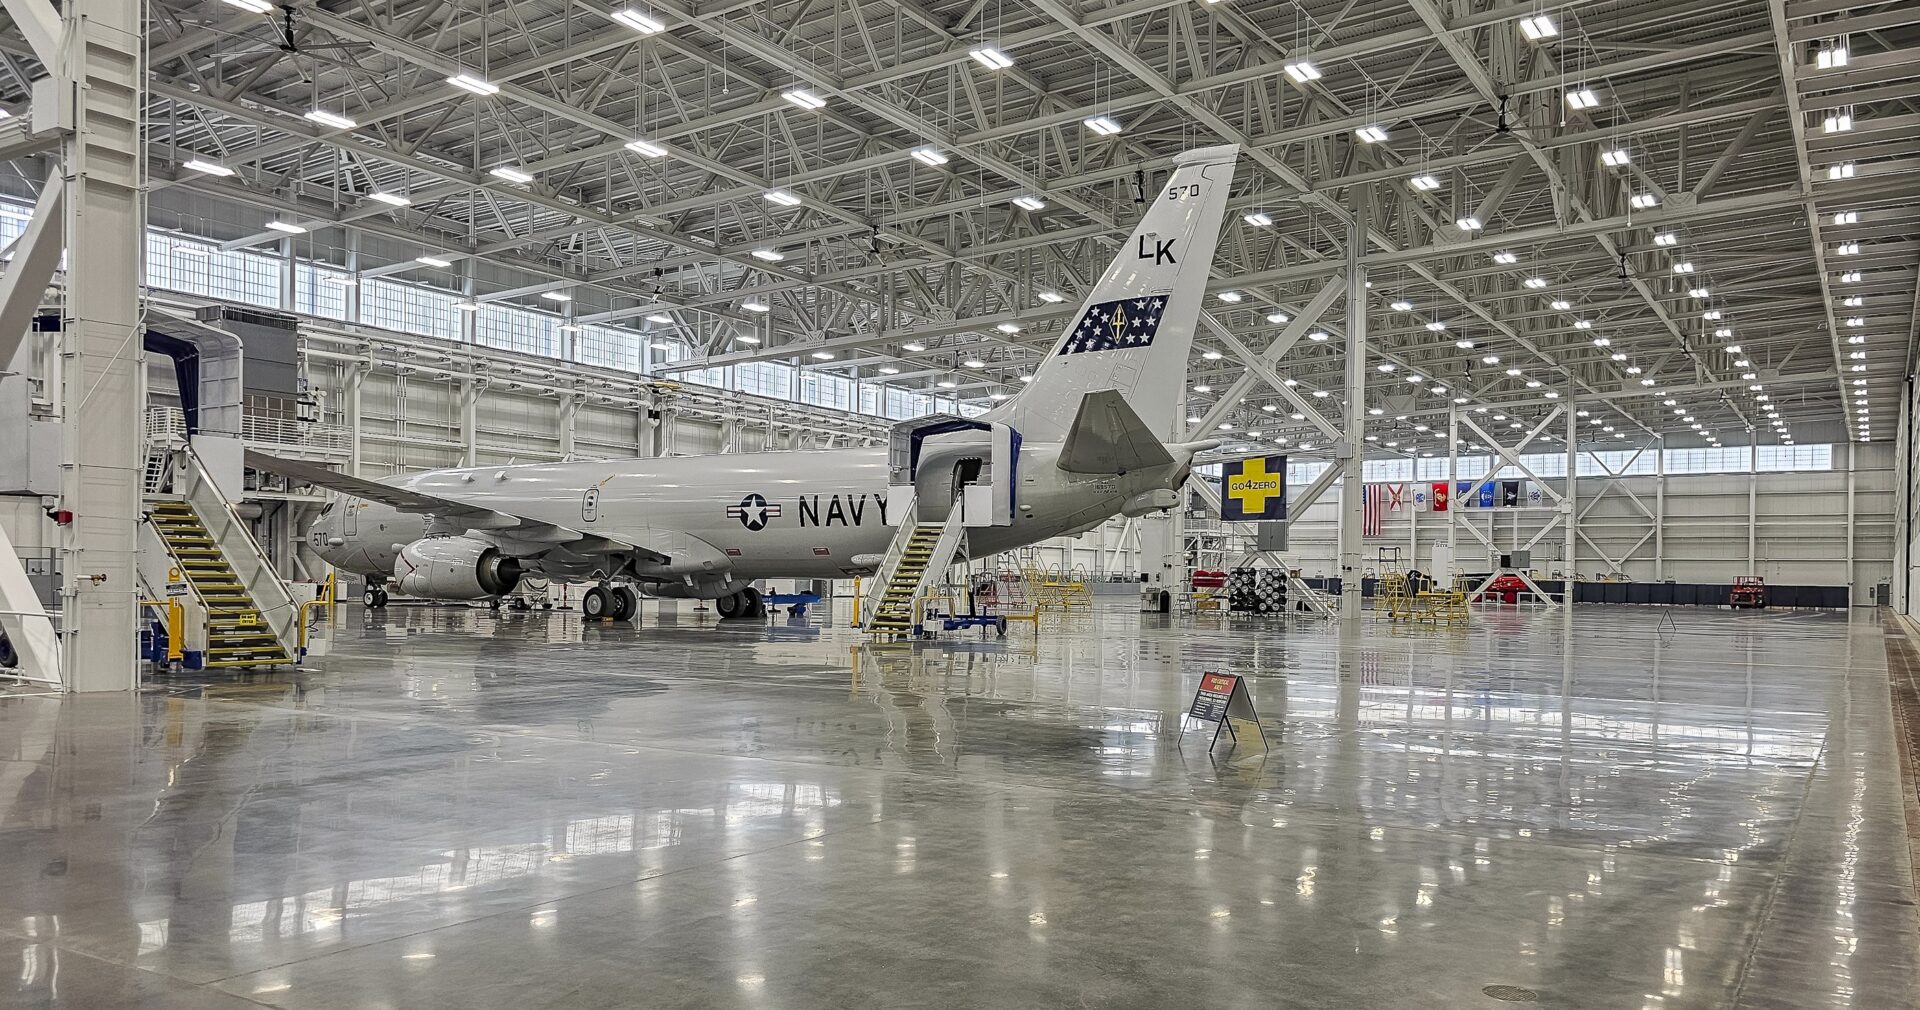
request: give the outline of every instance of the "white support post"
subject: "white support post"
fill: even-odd
[[[62,387],[60,400],[63,440],[61,505],[76,517],[59,530],[58,550],[62,579],[62,680],[73,691],[121,691],[136,688],[137,525],[141,492],[144,367],[138,298],[145,217],[141,174],[145,156],[138,130],[143,107],[141,5],[134,0],[74,0],[67,8],[56,80],[36,84],[37,99],[59,106],[58,92],[73,96],[70,122],[61,122],[66,181],[67,298],[62,325]],[[49,109],[44,113],[58,119],[67,110]]]
[[[1446,476],[1448,488],[1455,488],[1458,475],[1459,414],[1457,406],[1450,406],[1448,412],[1448,455]],[[1454,514],[1451,508],[1447,514],[1447,537],[1448,555],[1456,569],[1459,567],[1457,554],[1458,538]],[[1418,478],[1418,467],[1416,461],[1414,473]]]
[[[1748,496],[1747,548],[1747,575],[1757,575],[1757,431],[1750,435],[1748,450],[1748,475],[1749,479]]]
[[[1366,368],[1366,272],[1361,262],[1366,238],[1366,207],[1363,193],[1349,220],[1347,230],[1347,349],[1345,375],[1345,409],[1344,442],[1336,443],[1341,454],[1342,487],[1338,533],[1340,574],[1342,579],[1341,614],[1343,621],[1356,621],[1360,616],[1362,593],[1361,529],[1364,516],[1362,497]]]
[[[1578,431],[1577,385],[1569,382],[1567,394],[1565,441],[1566,445],[1566,492],[1560,505],[1562,518],[1564,543],[1562,563],[1563,575],[1563,604],[1572,605],[1577,569],[1577,539],[1578,535],[1577,480],[1579,458]]]
[[[348,431],[348,456],[346,472],[351,476],[360,476],[363,461],[362,422],[362,387],[367,368],[362,362],[351,362],[346,365],[344,372],[344,421]]]
[[[1663,435],[1655,438],[1656,496],[1655,503],[1654,578],[1656,582],[1665,580],[1665,529],[1666,514],[1665,503],[1666,491],[1665,448]]]

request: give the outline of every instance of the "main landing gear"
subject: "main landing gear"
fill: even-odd
[[[385,609],[388,605],[388,594],[384,582],[378,582],[368,581],[363,597],[363,603],[368,609],[373,610]]]
[[[590,620],[609,620],[620,622],[632,620],[637,614],[639,602],[638,593],[630,586],[614,586],[596,585],[586,591],[581,600],[581,610],[584,617]]]
[[[757,588],[748,587],[736,593],[720,597],[714,601],[716,610],[722,620],[748,619],[764,619],[767,615],[766,605],[763,596]]]

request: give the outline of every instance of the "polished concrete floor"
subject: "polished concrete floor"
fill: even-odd
[[[1502,997],[1569,1009],[1915,1007],[1916,913],[1890,719],[1883,629],[1871,616],[1678,609],[1675,629],[1640,607],[1489,611],[1462,632],[1142,615],[1120,605],[991,640],[871,648],[856,633],[799,622],[725,627],[683,605],[649,609],[632,627],[453,608],[344,609],[326,652],[293,674],[173,677],[136,696],[61,698],[16,689],[0,699],[0,1007],[299,1008],[912,1007],[1502,1007]],[[1208,755],[1204,733],[1175,734],[1200,673],[1245,673],[1268,739]]]

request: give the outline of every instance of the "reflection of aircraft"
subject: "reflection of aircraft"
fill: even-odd
[[[504,595],[526,575],[601,581],[581,602],[588,616],[629,617],[637,605],[633,581],[657,595],[714,599],[721,617],[763,614],[754,579],[844,577],[874,571],[902,522],[945,520],[957,501],[968,529],[967,551],[979,556],[1089,529],[1117,514],[1137,515],[1172,506],[1195,453],[1216,443],[1162,444],[1174,422],[1189,353],[1229,189],[1237,147],[1223,146],[1182,153],[1177,168],[1022,393],[977,418],[936,417],[898,423],[889,447],[453,468],[373,481],[249,451],[248,465],[338,489],[346,496],[329,505],[308,533],[313,547],[333,565],[369,577],[368,603],[382,606],[390,575],[404,592],[438,599],[479,599]]]

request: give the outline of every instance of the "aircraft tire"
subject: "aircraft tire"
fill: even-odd
[[[363,602],[366,607],[370,608],[377,608],[379,594],[377,589],[370,587],[365,590],[363,597]]]
[[[742,616],[746,618],[764,619],[767,615],[766,605],[763,596],[757,588],[747,587],[740,592],[745,601],[745,611]]]
[[[713,601],[717,615],[723,620],[732,620],[745,616],[746,604],[744,593],[736,593],[719,597]]]
[[[614,606],[611,596],[605,588],[595,585],[584,593],[581,600],[581,613],[585,619],[597,621],[609,617]]]
[[[618,622],[629,622],[637,616],[639,601],[638,593],[630,586],[619,586],[612,591],[613,605],[612,619]]]

